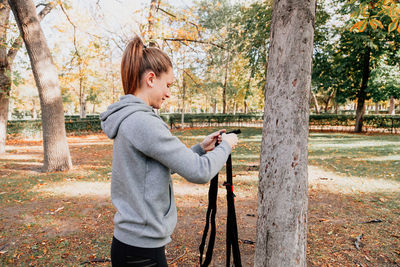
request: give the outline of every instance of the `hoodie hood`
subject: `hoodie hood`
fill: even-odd
[[[129,94],[120,97],[120,101],[112,104],[108,107],[106,111],[100,114],[101,126],[103,130],[110,139],[114,139],[116,136],[121,123],[125,119],[132,114],[139,111],[144,112],[149,112],[156,116],[154,112],[152,107],[148,105],[141,99],[133,95]]]

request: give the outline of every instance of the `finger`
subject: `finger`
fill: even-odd
[[[221,130],[216,132],[215,132],[211,135],[216,136],[218,136],[224,133],[225,132],[227,131],[225,130]]]

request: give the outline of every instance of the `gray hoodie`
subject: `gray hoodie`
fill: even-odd
[[[112,201],[117,211],[114,218],[114,236],[120,241],[129,245],[147,248],[162,247],[171,241],[170,237],[176,225],[177,219],[177,214],[171,178],[171,171],[179,174],[189,181],[195,183],[207,183],[224,165],[231,151],[230,145],[224,141],[212,151],[206,154],[199,144],[189,149],[176,137],[172,135],[167,124],[142,100],[132,95],[126,95],[121,97],[119,102],[110,105],[106,111],[100,115],[102,128],[109,138],[114,139],[111,188]]]

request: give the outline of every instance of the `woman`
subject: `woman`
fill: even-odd
[[[111,248],[111,258],[113,266],[167,266],[165,254],[165,245],[171,241],[170,237],[176,225],[177,215],[170,172],[176,172],[189,181],[195,183],[207,183],[223,166],[232,150],[237,143],[237,136],[233,134],[224,134],[225,130],[216,132],[206,137],[202,143],[196,145],[189,149],[178,138],[173,136],[169,130],[168,125],[154,112],[153,108],[159,109],[164,101],[170,97],[170,87],[174,81],[171,61],[167,55],[158,48],[151,47],[146,48],[139,37],[135,37],[128,45],[123,54],[121,65],[121,74],[123,87],[125,95],[121,97],[119,101],[109,106],[106,112],[100,115],[102,128],[110,139],[114,139],[111,190],[112,201],[117,211],[114,218],[114,235]],[[214,145],[218,137],[220,142],[219,147]]]

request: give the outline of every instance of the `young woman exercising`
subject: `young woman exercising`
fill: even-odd
[[[170,97],[170,87],[174,81],[174,76],[170,59],[163,51],[154,47],[145,47],[140,37],[135,37],[127,46],[122,57],[121,68],[122,83],[125,95],[121,97],[119,102],[110,105],[106,111],[100,115],[102,128],[109,138],[114,139],[111,190],[112,201],[117,211],[114,218],[114,235],[111,248],[111,256],[112,266],[167,266],[165,254],[165,245],[171,241],[170,237],[177,223],[177,212],[175,203],[170,172],[175,172],[191,182],[200,184],[208,182],[224,165],[228,157],[238,141],[236,134],[225,134],[225,129],[208,135],[203,142],[194,146],[189,149],[176,137],[172,135],[166,123],[154,112],[153,108],[159,109],[164,101]],[[216,148],[215,145],[217,139],[221,142]]]

